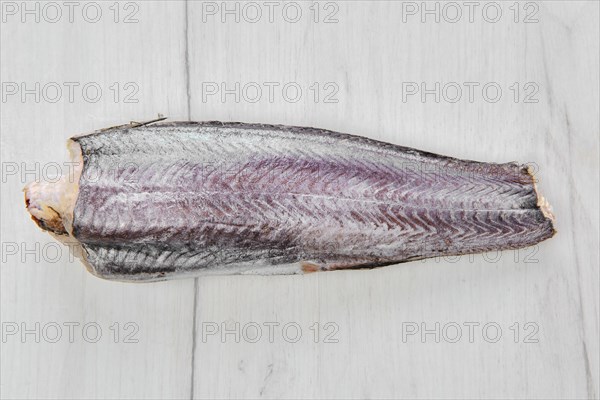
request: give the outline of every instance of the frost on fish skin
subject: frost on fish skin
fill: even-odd
[[[533,178],[527,167],[513,163],[497,164],[460,160],[355,136],[311,128],[216,122],[192,123],[177,122],[135,127],[119,127],[72,139],[81,147],[83,167],[73,212],[72,236],[80,242],[85,251],[85,260],[91,272],[106,279],[145,281],[211,274],[287,274],[351,268],[369,268],[434,256],[455,255],[530,246],[552,236],[554,232],[549,206],[537,193]]]

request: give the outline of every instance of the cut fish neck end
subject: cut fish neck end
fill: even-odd
[[[70,140],[68,144],[72,162],[68,174],[64,175],[57,179],[36,181],[28,184],[23,189],[25,196],[25,205],[32,218],[41,229],[59,235],[70,235],[72,231],[73,213],[79,190],[79,179],[81,175],[83,164],[80,147],[78,144]]]
[[[530,176],[532,180],[534,189],[537,197],[537,206],[545,217],[551,221],[552,225],[552,231],[553,229],[552,235],[556,234],[557,231],[555,227],[555,221],[556,223],[555,217],[552,211],[552,207],[543,195],[541,195],[538,189],[536,182],[537,182],[535,177],[533,168],[531,166],[527,166],[527,172]]]

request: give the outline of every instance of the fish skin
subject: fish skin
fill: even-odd
[[[240,123],[202,122],[167,122],[135,127],[123,126],[73,138],[81,147],[84,164],[74,211],[72,235],[85,250],[85,261],[90,272],[102,278],[126,281],[151,281],[211,274],[284,274],[353,268],[369,268],[436,256],[457,255],[531,246],[555,234],[552,221],[539,206],[533,178],[525,166],[513,163],[499,164],[461,160],[359,137],[320,129]]]

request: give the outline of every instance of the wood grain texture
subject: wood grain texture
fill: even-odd
[[[35,336],[9,338],[2,346],[2,398],[180,398],[189,395],[190,375],[187,371],[191,363],[192,328],[191,323],[193,282],[185,281],[163,287],[147,286],[110,285],[86,272],[79,261],[71,261],[65,246],[57,259],[54,253],[43,254],[55,240],[36,229],[27,229],[24,224],[21,174],[2,182],[2,243],[17,243],[20,248],[16,256],[3,256],[1,292],[2,322],[26,323],[26,329],[35,329],[35,323],[40,322],[40,343],[35,343]],[[154,116],[158,110],[173,114],[185,108],[184,52],[183,24],[185,17],[183,4],[156,4],[139,10],[139,24],[114,24],[108,7],[112,3],[101,3],[104,17],[97,25],[83,21],[80,13],[73,23],[13,23],[9,20],[1,25],[2,82],[27,82],[30,89],[37,83],[55,82],[64,88],[64,82],[80,83],[79,90],[87,83],[96,83],[102,90],[102,95],[96,103],[84,100],[81,90],[74,91],[74,103],[69,102],[66,90],[61,101],[36,103],[31,95],[24,104],[20,100],[2,102],[2,163],[24,164],[33,171],[40,162],[39,172],[30,173],[28,179],[46,175],[42,170],[47,163],[67,161],[65,139],[75,134],[87,132],[141,116]],[[129,81],[139,86],[138,103],[123,103],[123,87]],[[53,322],[62,328],[62,337],[55,343],[44,340],[54,338]],[[117,103],[110,88],[116,81],[121,87],[120,99]],[[79,323],[73,329],[73,344],[69,340],[69,327],[65,323]],[[139,331],[130,338],[139,342],[130,344],[124,336],[133,332],[136,325]],[[120,336],[115,344],[114,328],[115,321],[120,324]],[[96,336],[94,323],[102,330],[98,343],[92,343]],[[83,336],[83,325],[90,323],[87,337]],[[35,250],[23,260],[20,256],[28,250]],[[123,326],[129,322],[134,324],[126,331]],[[162,26],[163,19],[170,23]]]
[[[108,2],[102,5],[106,18],[100,23],[22,23],[11,20],[1,24],[1,82],[99,82],[105,93],[99,101],[22,102],[16,95],[1,103],[1,161],[33,164],[67,159],[64,142],[71,135],[162,114],[176,120],[230,120],[321,127],[461,158],[500,162],[530,162],[537,168],[538,186],[553,206],[558,234],[530,250],[416,262],[369,271],[344,271],[280,277],[229,276],[141,285],[104,282],[88,274],[79,262],[38,260],[18,248],[17,255],[8,255],[8,243],[43,246],[54,241],[29,221],[22,200],[22,179],[11,175],[2,180],[1,204],[3,256],[0,280],[1,321],[32,324],[97,322],[103,329],[102,341],[89,343],[78,336],[53,343],[10,335],[2,344],[0,396],[8,398],[599,398],[598,200],[599,10],[598,2],[539,2],[538,23],[514,23],[510,3],[502,3],[503,17],[498,23],[487,23],[476,13],[474,23],[421,22],[419,14],[402,22],[402,2],[338,2],[337,23],[314,23],[310,3],[300,3],[304,17],[298,23],[287,23],[277,13],[272,23],[265,13],[259,22],[221,22],[221,14],[207,15],[206,2],[139,2],[138,24],[114,24]],[[454,103],[428,95],[422,103],[419,94],[403,99],[403,83],[426,83],[428,88],[454,82],[463,88],[462,98]],[[139,103],[115,102],[109,88],[114,83],[137,82]],[[113,343],[112,323],[136,322],[138,343]],[[493,81],[504,90],[499,102],[485,101],[480,88]],[[281,90],[287,83],[297,84],[304,92],[298,101],[286,100]],[[405,335],[410,327],[434,329],[440,323],[439,344],[433,335]],[[525,83],[538,84],[537,103],[524,103]],[[496,323],[503,331],[498,341],[492,344],[482,336],[482,326],[491,323],[487,338],[493,337]],[[479,82],[473,103],[468,100],[464,82]],[[328,82],[334,84],[336,103],[324,102]],[[240,83],[239,102],[233,94],[222,96],[222,87],[233,90]],[[462,327],[462,337],[453,344],[454,324]],[[510,87],[517,81],[520,90],[517,103]],[[524,340],[537,326],[536,344]],[[473,342],[469,341],[468,323],[476,324]],[[254,100],[255,83],[262,88],[262,98]],[[273,102],[268,99],[270,83],[275,83]],[[321,20],[328,11],[321,2]],[[255,341],[258,325],[262,335]]]

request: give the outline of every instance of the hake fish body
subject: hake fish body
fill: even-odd
[[[211,274],[287,274],[351,268],[369,268],[436,256],[457,255],[530,246],[554,235],[553,218],[545,201],[536,191],[534,180],[527,167],[513,163],[497,164],[460,160],[354,136],[319,129],[236,123],[204,122],[165,122],[149,125],[116,127],[71,139],[69,144],[76,167],[58,183],[34,182],[25,187],[26,207],[40,227],[81,246],[81,257],[90,272],[102,278],[125,281],[151,281]]]

